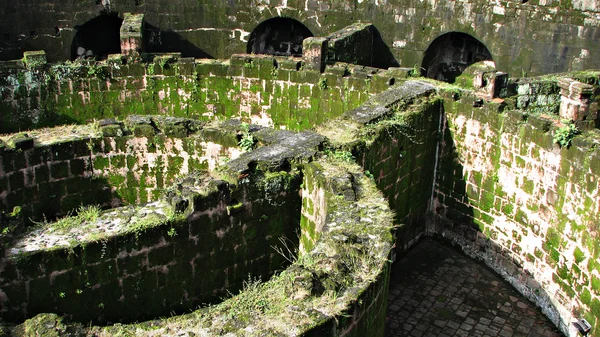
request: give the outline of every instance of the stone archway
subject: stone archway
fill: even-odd
[[[104,59],[110,54],[117,54],[121,52],[120,41],[120,30],[123,20],[115,15],[109,15],[103,14],[88,21],[84,24],[77,28],[77,32],[73,40],[71,48],[71,60],[80,59],[92,59],[99,60]]]
[[[472,36],[464,33],[456,32],[451,32],[440,36],[433,41],[428,48],[425,53],[422,64],[422,75],[431,78],[450,83],[454,83],[455,79],[469,66],[478,62],[488,60],[493,61],[492,55],[484,44]]]
[[[302,52],[302,42],[305,38],[314,36],[304,24],[296,20],[289,18],[276,17],[262,22],[251,33],[247,47],[247,53],[276,55],[287,56],[301,56]]]

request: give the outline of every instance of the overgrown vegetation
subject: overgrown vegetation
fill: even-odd
[[[350,162],[354,162],[356,158],[354,156],[351,152],[342,150],[338,150],[328,149],[324,151],[324,152],[326,156],[335,160],[338,161],[350,163]]]
[[[81,225],[85,222],[93,222],[97,220],[99,216],[101,208],[97,205],[84,206],[82,205],[75,211],[76,215],[73,215],[73,212],[69,212],[66,216],[55,221],[51,222],[44,218],[44,220],[40,222],[33,222],[40,226],[47,227],[53,232],[58,232],[65,233]]]
[[[252,151],[256,142],[256,140],[253,135],[249,132],[249,124],[245,123],[242,123],[242,130],[240,135],[240,139],[238,143],[238,145],[243,151],[247,152]]]
[[[571,144],[573,138],[581,132],[575,125],[572,121],[563,120],[563,126],[557,129],[553,137],[553,142],[559,144],[561,147],[568,148]]]
[[[410,70],[408,75],[411,77],[421,77],[421,72],[423,68],[422,68],[415,64],[411,70]]]

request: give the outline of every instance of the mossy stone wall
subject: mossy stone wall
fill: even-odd
[[[395,73],[372,69],[367,72],[361,67],[331,67],[324,73],[301,69],[301,59],[295,59],[252,56],[234,56],[229,60],[219,61],[184,59],[169,55],[156,58],[152,63],[136,63],[122,64],[120,60],[97,63],[71,63],[59,64],[37,69],[28,69],[12,66],[5,68],[0,67],[0,90],[3,98],[0,104],[0,133],[7,133],[34,128],[64,124],[83,123],[96,119],[122,117],[133,114],[173,116],[203,120],[223,120],[229,118],[239,118],[254,124],[297,130],[310,128],[361,104],[372,94],[385,90]]]
[[[110,188],[111,198],[113,205],[124,204],[141,204],[157,199],[164,190],[174,182],[176,178],[181,177],[195,170],[206,170],[213,169],[222,161],[238,155],[241,151],[237,146],[227,147],[212,141],[202,134],[191,135],[185,138],[169,137],[161,133],[150,138],[130,136],[114,137],[106,137],[95,141],[91,157],[91,163],[94,178],[105,180]]]
[[[356,171],[357,165],[341,162],[321,160],[304,165],[303,200],[299,261],[310,261],[306,256],[328,254],[323,249],[323,243],[332,239],[331,235],[344,237],[351,242],[356,238],[365,236],[370,230],[361,226],[374,220],[365,214],[357,222],[354,213],[361,213],[363,206],[349,210],[347,206],[355,202],[360,205],[363,200],[370,199],[374,202],[378,201],[379,195],[367,191],[373,187],[364,186],[367,179],[363,174]],[[367,286],[355,294],[356,298],[339,317],[323,320],[315,327],[305,332],[303,336],[328,336],[332,337],[343,336],[384,336],[389,276],[392,264],[385,262],[383,267]],[[344,284],[336,284],[335,279],[343,280],[343,272],[330,269],[326,262],[316,274],[320,281],[313,281],[312,292],[319,291],[316,285],[321,283],[327,293],[338,287],[340,293],[348,292],[351,294],[355,291]],[[392,236],[390,227],[384,235],[391,241]],[[333,249],[337,244],[335,239],[329,243]],[[353,254],[353,249],[348,249],[344,254]],[[372,254],[365,246],[357,251],[365,250]],[[389,246],[386,254],[391,254],[391,246]],[[325,281],[329,277],[332,281]],[[381,263],[375,263],[375,267]],[[366,259],[363,263],[368,263]]]
[[[321,235],[326,222],[327,202],[327,196],[325,191],[326,183],[322,174],[322,168],[317,165],[305,165],[303,170],[304,174],[302,189],[302,210],[300,226],[301,228],[300,245],[299,250],[300,254],[306,253],[311,251]]]
[[[44,216],[51,218],[75,209],[80,205],[99,204],[105,205],[110,204],[111,192],[104,179],[94,179],[91,164],[91,150],[88,145],[92,139],[78,139],[74,137],[73,140],[23,149],[9,148],[0,148],[0,203],[2,211],[9,212],[15,207],[21,207],[21,217],[41,222]]]
[[[314,0],[240,1],[235,2],[182,0],[175,1],[159,0],[132,1],[113,0],[109,2],[61,4],[60,10],[41,0],[28,0],[1,15],[2,30],[6,35],[2,52],[2,60],[21,58],[21,50],[46,50],[50,62],[67,60],[70,56],[72,42],[79,26],[104,12],[144,14],[146,24],[145,41],[148,51],[182,51],[184,56],[226,58],[235,53],[245,52],[250,34],[261,22],[274,17],[292,18],[306,25],[315,36],[325,36],[358,21],[372,22],[381,35],[375,61],[382,65],[391,65],[395,61],[406,67],[421,66],[424,52],[435,38],[449,32],[462,32],[472,35],[486,45],[500,69],[514,76],[533,75],[572,70],[599,68],[599,61],[592,56],[599,53],[598,40],[599,5],[592,1],[574,1],[568,0],[491,2],[483,0],[456,1],[446,0],[424,2],[419,0],[360,1],[342,0],[318,1]]]
[[[441,148],[434,203],[432,209],[438,218],[436,231],[462,247],[465,252],[483,260],[541,308],[564,333],[576,334],[571,322],[584,316],[593,326],[598,326],[600,315],[600,268],[597,262],[600,252],[600,248],[597,238],[600,207],[600,187],[597,169],[600,165],[600,153],[597,147],[600,137],[597,130],[588,131],[574,138],[571,147],[560,147],[552,141],[558,128],[556,119],[526,115],[519,111],[503,111],[501,105],[489,103],[479,108],[473,108],[474,97],[468,95],[457,101],[450,99],[445,100],[446,123]],[[595,328],[592,335],[600,336]]]
[[[353,156],[385,196],[391,208],[395,213],[394,223],[398,226],[396,236],[396,252],[403,253],[422,237],[428,233],[425,218],[431,199],[435,174],[438,137],[443,110],[440,98],[435,94],[436,90],[434,86],[426,82],[418,80],[409,80],[397,84],[372,98],[358,108],[347,112],[339,118],[324,124],[317,130],[328,137],[335,151],[329,155],[340,156],[340,150],[343,159]]]
[[[397,252],[404,252],[420,239],[427,232],[424,219],[431,197],[434,175],[438,127],[440,122],[441,114],[441,101],[437,99],[431,99],[416,104],[403,111],[398,111],[394,117],[395,121],[387,124],[383,122],[373,130],[376,134],[370,135],[373,139],[359,155],[358,160],[363,168],[371,173],[378,187],[386,197],[396,216],[395,223],[400,225],[397,231]]]
[[[301,180],[300,173],[278,173],[241,182],[237,188],[222,181],[207,193],[190,196],[187,217],[178,217],[158,224],[89,242],[79,242],[75,239],[68,245],[30,251],[26,249],[18,250],[3,258],[0,276],[0,287],[3,291],[1,317],[8,322],[18,322],[42,312],[52,312],[65,315],[74,321],[101,323],[130,322],[157,318],[191,311],[205,304],[218,302],[230,292],[235,294],[249,278],[267,279],[274,271],[284,267],[287,260],[272,248],[281,245],[279,238],[284,236],[292,247],[298,244],[295,232],[299,225],[301,201],[298,191]],[[125,210],[119,223],[126,223],[133,216]],[[150,212],[169,212],[164,209],[150,209]],[[111,217],[120,217],[118,208]],[[145,218],[140,212],[133,217]]]
[[[235,132],[219,134],[209,127],[187,135],[174,136],[168,127],[161,125],[162,130],[150,127],[151,131],[147,136],[137,135],[140,125],[124,130],[118,124],[106,127],[116,127],[122,135],[125,131],[128,135],[102,138],[100,129],[88,135],[78,135],[70,127],[55,130],[55,140],[39,140],[45,135],[33,136],[30,148],[0,147],[0,207],[7,214],[16,206],[21,207],[22,219],[40,221],[65,215],[83,205],[97,204],[104,208],[128,204],[141,204],[157,200],[164,190],[173,183],[175,179],[195,170],[211,170],[223,160],[238,156],[241,152],[236,143]],[[181,124],[186,120],[178,120]],[[149,122],[151,117],[145,117]]]

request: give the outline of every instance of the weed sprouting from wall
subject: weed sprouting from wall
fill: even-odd
[[[97,220],[100,213],[100,207],[97,205],[92,205],[88,206],[80,206],[76,211],[76,216],[71,211],[64,217],[54,222],[50,223],[45,219],[40,222],[34,222],[36,225],[44,227],[50,227],[54,231],[62,233],[66,232],[81,225],[86,222],[93,222]]]
[[[256,142],[256,140],[253,135],[249,132],[249,125],[246,123],[242,123],[242,130],[238,144],[243,151],[248,152],[252,151]]]
[[[561,147],[568,148],[571,144],[573,138],[580,133],[580,130],[576,127],[574,123],[570,121],[563,120],[564,125],[557,130],[556,131],[553,137],[553,142],[559,144]]]

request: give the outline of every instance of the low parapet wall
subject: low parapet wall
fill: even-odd
[[[237,146],[237,131],[241,132],[241,125],[233,126],[228,130],[217,123],[207,125],[194,120],[179,118],[167,118],[159,116],[131,116],[124,121],[106,120],[83,126],[68,126],[0,137],[0,209],[8,213],[16,207],[20,208],[24,220],[37,222],[65,215],[83,205],[97,204],[103,208],[114,207],[124,204],[141,204],[156,200],[165,188],[173,183],[176,178],[198,169],[214,169],[222,160],[236,158],[243,150]]]
[[[1,264],[2,296],[5,319],[9,308],[19,315],[35,313],[34,309],[67,314],[74,318],[108,321],[143,318],[142,312],[156,314],[163,310],[186,311],[203,301],[198,292],[217,296],[210,284],[223,285],[235,293],[237,281],[247,280],[241,293],[219,304],[187,314],[135,324],[100,327],[65,323],[55,315],[41,314],[11,330],[16,337],[32,331],[48,332],[44,323],[53,322],[52,332],[69,331],[84,335],[110,336],[118,332],[127,335],[148,335],[192,332],[209,334],[264,335],[276,334],[318,336],[366,335],[383,336],[389,274],[389,255],[393,244],[391,212],[370,178],[355,164],[330,157],[318,159],[324,137],[310,132],[297,133],[254,128],[251,133],[264,145],[231,161],[216,173],[231,183],[190,176],[176,184],[167,192],[166,205],[160,202],[134,208],[121,208],[103,212],[96,220],[68,233],[79,241],[56,239],[60,232],[53,231],[54,242],[42,246],[52,226],[13,242]],[[301,241],[312,233],[320,233],[311,247],[294,256],[298,242],[278,239],[280,231],[292,231],[299,228]],[[320,227],[311,229],[300,225],[301,215],[315,211],[324,221]],[[269,275],[286,258],[293,263],[262,285],[256,277]],[[98,235],[86,225],[121,222],[111,227],[114,231]],[[14,298],[34,295],[37,300],[17,303]],[[309,208],[310,203],[328,205],[322,208]],[[42,270],[24,267],[41,264],[45,266]],[[215,265],[222,271],[204,273]],[[128,221],[117,221],[119,213],[124,214]],[[124,316],[118,315],[121,307],[129,309]],[[325,202],[310,198],[318,194]],[[141,310],[130,310],[132,303]],[[302,186],[296,177],[303,175]],[[302,188],[302,203],[297,188]],[[234,182],[238,189],[226,186]]]
[[[95,119],[118,117],[123,118],[131,114],[156,115],[210,120],[230,118],[240,118],[250,123],[298,130],[312,127],[360,105],[372,94],[383,91],[398,78],[406,77],[406,72],[400,69],[381,70],[345,64],[330,66],[323,72],[305,69],[301,58],[272,57],[261,55],[235,55],[227,60],[216,60],[181,58],[179,54],[148,55],[145,62],[125,62],[121,55],[113,55],[105,62],[69,62],[52,65],[43,63],[26,67],[21,61],[0,63],[0,94],[3,98],[0,104],[0,133],[16,132],[20,130],[65,124],[82,123]]]

